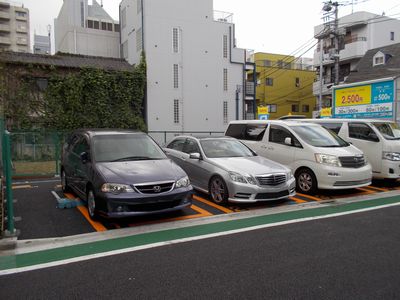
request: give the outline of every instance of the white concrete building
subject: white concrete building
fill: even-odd
[[[122,56],[132,64],[138,64],[143,50],[145,54],[147,65],[147,86],[145,116],[149,131],[224,132],[229,121],[237,118],[241,119],[250,113],[253,118],[254,84],[245,82],[247,51],[235,47],[234,25],[232,21],[232,14],[213,11],[213,0],[123,0],[120,5],[121,38]]]
[[[92,5],[88,5],[88,0],[64,0],[63,5],[58,16],[54,22],[55,46],[55,53],[60,52],[85,55],[109,57],[120,58],[120,42],[119,25],[118,21],[114,21],[102,7],[94,0],[92,0]]]
[[[22,6],[12,5],[8,2],[0,1],[0,50],[20,52],[30,52],[30,33],[29,10]]]
[[[338,19],[338,26],[339,38],[339,84],[344,82],[350,72],[355,71],[358,63],[368,50],[384,46],[395,44],[400,42],[400,21],[395,19],[366,12],[356,12]],[[322,75],[322,86],[319,80],[313,84],[313,93],[318,97],[322,88],[322,107],[331,107],[331,87],[334,83],[335,75],[333,55],[335,55],[335,48],[333,35],[328,33],[332,31],[334,24],[333,22],[322,24],[314,27],[314,35],[316,39],[322,40],[323,45],[321,54],[320,43],[314,52],[314,65],[319,73],[322,58],[323,71]]]

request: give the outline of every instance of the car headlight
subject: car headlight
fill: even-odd
[[[290,179],[294,178],[294,176],[292,172],[293,171],[289,171],[287,174],[287,178]]]
[[[101,187],[101,191],[104,192],[109,192],[114,194],[118,194],[126,192],[134,192],[133,188],[131,186],[123,184],[113,183],[104,183]]]
[[[190,185],[190,181],[188,177],[186,176],[176,181],[176,183],[175,187],[177,188],[186,187]]]
[[[382,152],[382,159],[384,159],[394,161],[400,161],[400,153],[396,152],[384,152],[386,151]]]
[[[318,153],[314,155],[317,163],[319,163],[334,166],[341,167],[341,164],[337,156],[324,154],[318,154]]]
[[[232,181],[246,184],[250,184],[257,185],[257,181],[254,177],[250,175],[246,175],[244,176],[238,173],[234,172],[229,172],[229,175]]]

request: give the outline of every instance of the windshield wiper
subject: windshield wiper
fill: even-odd
[[[127,156],[129,157],[124,157],[113,160],[111,160],[111,162],[126,161],[144,160],[152,160],[155,158],[152,158],[144,156]]]

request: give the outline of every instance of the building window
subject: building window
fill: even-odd
[[[378,56],[374,58],[374,66],[377,65],[385,64],[384,63],[384,57],[382,56]]]
[[[125,59],[129,58],[128,57],[128,41],[125,41],[122,45],[122,57]]]
[[[223,71],[223,90],[226,91],[228,90],[228,69],[224,68]]]
[[[271,78],[267,77],[265,81],[265,85],[269,86],[273,86],[273,78]]]
[[[226,58],[228,57],[228,37],[229,36],[225,35],[223,37],[223,57]]]
[[[137,14],[139,14],[142,10],[142,1],[141,0],[137,0]]]
[[[277,67],[279,68],[283,68],[283,61],[282,60],[278,60],[277,63]]]
[[[277,104],[267,104],[269,114],[270,113],[276,113],[277,111]]]
[[[300,79],[301,78],[297,77],[295,79],[295,87],[300,87]]]
[[[309,111],[309,105],[302,105],[302,112],[308,113]]]
[[[94,28],[93,21],[94,20],[87,20],[87,28]]]
[[[126,26],[126,7],[124,8],[123,9],[121,13],[121,24],[123,30]]]
[[[113,24],[111,23],[107,23],[107,31],[113,31]]]
[[[229,102],[225,101],[223,103],[223,123],[226,124],[228,123],[228,103]]]
[[[16,11],[16,16],[19,17],[26,17],[27,16],[26,12],[24,12]]]
[[[140,27],[136,32],[136,48],[137,52],[141,51],[142,49],[142,30]]]
[[[103,30],[107,30],[107,23],[105,22],[101,22],[101,29]]]
[[[292,104],[292,112],[299,112],[299,104]]]
[[[174,122],[175,124],[179,124],[179,101],[178,99],[174,99]]]
[[[116,32],[120,32],[120,25],[118,24],[114,24],[114,31]]]
[[[271,66],[271,61],[269,60],[263,60],[263,66],[267,67]]]
[[[85,18],[84,11],[84,4],[82,0],[80,4],[81,16],[81,27],[84,27],[85,25],[84,16]]]
[[[390,40],[393,41],[394,41],[395,37],[395,33],[394,32],[390,32]]]
[[[179,86],[179,77],[178,68],[178,64],[174,64],[173,67],[173,86],[174,88],[178,88]]]
[[[179,29],[177,28],[173,28],[173,51],[174,53],[178,53],[179,51]]]
[[[93,21],[93,28],[95,29],[99,29],[100,27],[99,21]]]

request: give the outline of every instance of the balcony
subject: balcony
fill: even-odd
[[[0,44],[3,45],[11,45],[11,41],[9,37],[6,37],[0,36]]]
[[[27,27],[23,26],[18,26],[16,30],[16,32],[21,33],[28,33]]]
[[[9,34],[10,30],[10,26],[5,24],[0,24],[0,32],[8,32]]]
[[[254,82],[248,81],[246,81],[245,95],[248,96],[254,96]]]
[[[214,11],[214,21],[226,23],[233,23],[233,13],[226,12],[220,11]]]
[[[10,13],[8,12],[0,11],[0,19],[2,19],[9,20],[10,18]]]
[[[25,46],[28,45],[28,42],[26,38],[18,38],[16,43],[17,45],[21,45]]]

